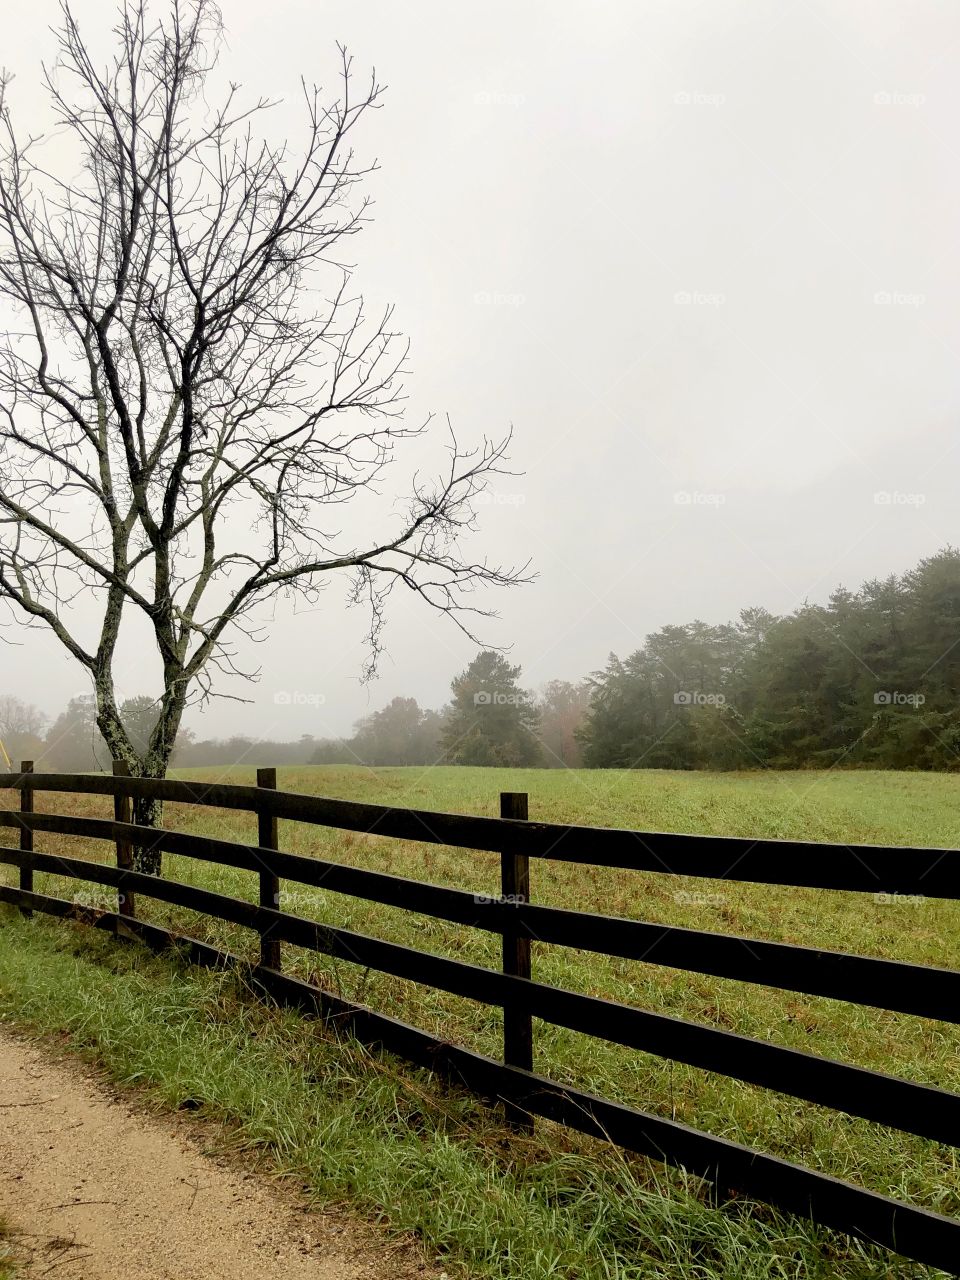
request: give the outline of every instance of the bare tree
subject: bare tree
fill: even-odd
[[[221,18],[213,0],[175,0],[162,20],[151,19],[146,0],[125,0],[116,29],[116,54],[98,71],[68,4],[63,3],[56,64],[43,72],[60,135],[75,146],[73,176],[63,180],[43,165],[41,138],[19,139],[11,118],[9,76],[0,87],[0,293],[24,321],[0,343],[0,594],[19,619],[48,628],[88,674],[96,694],[97,722],[111,752],[143,776],[164,776],[185,706],[211,695],[217,673],[234,673],[238,632],[257,637],[257,611],[280,592],[313,598],[334,573],[350,574],[349,599],[370,608],[369,670],[380,652],[385,599],[398,583],[469,632],[475,588],[523,581],[523,571],[471,560],[461,547],[461,533],[474,528],[473,498],[502,467],[508,437],[464,452],[452,434],[443,475],[430,485],[415,479],[402,515],[392,507],[382,532],[358,546],[319,526],[326,509],[375,488],[399,441],[425,429],[404,426],[402,384],[407,346],[394,329],[390,311],[370,319],[340,253],[369,217],[361,185],[375,166],[355,157],[353,131],[382,98],[375,75],[358,92],[350,58],[342,48],[339,87],[330,97],[303,83],[305,139],[296,153],[258,138],[253,127],[268,101],[243,106],[235,85],[211,108]],[[147,621],[163,672],[155,726],[145,750],[138,752],[118,707],[113,670],[122,627],[132,614]],[[85,637],[70,607],[79,595],[98,601],[96,631]],[[157,815],[144,803],[136,818],[150,823]]]
[[[0,694],[0,741],[12,756],[17,757],[28,755],[32,756],[42,743],[47,717],[32,704],[27,704],[11,694]]]

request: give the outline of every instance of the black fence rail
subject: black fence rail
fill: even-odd
[[[960,859],[955,852],[675,835],[528,822],[526,795],[503,794],[499,819],[383,807],[278,791],[275,770],[259,770],[257,787],[98,775],[36,774],[25,761],[19,774],[0,775],[0,788],[19,791],[19,807],[0,811],[0,826],[19,833],[17,844],[0,846],[0,862],[19,868],[19,886],[0,886],[0,901],[63,918],[75,918],[159,949],[182,946],[196,964],[242,968],[261,991],[348,1028],[351,1033],[505,1105],[510,1124],[523,1131],[540,1115],[713,1181],[721,1193],[745,1195],[959,1275],[960,1222],[743,1146],[558,1083],[534,1072],[533,1017],[960,1148],[960,1095],[746,1036],[537,982],[531,974],[531,942],[546,943],[960,1023],[960,972],[533,904],[530,900],[530,857],[689,876],[879,893],[960,899]],[[284,942],[504,1009],[504,1055],[501,1063],[319,989],[281,971]],[[489,897],[278,850],[279,819],[501,854],[501,893]],[[498,972],[281,911],[283,882],[316,887],[502,935],[504,964]],[[131,799],[140,796],[256,814],[258,845],[133,825]],[[139,918],[135,904],[141,897],[171,903],[253,930],[260,937],[257,965]],[[137,847],[258,873],[260,892],[256,903],[134,870]],[[96,911],[35,891],[34,872],[59,875],[117,890],[117,911]],[[36,812],[37,792],[106,795],[114,798],[114,820]],[[116,845],[116,866],[36,850],[36,832],[83,837]]]

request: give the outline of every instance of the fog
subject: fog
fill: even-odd
[[[378,509],[387,517],[415,467],[437,469],[444,461],[446,414],[464,442],[513,430],[512,477],[502,477],[481,513],[471,551],[514,563],[531,559],[536,581],[483,599],[501,617],[477,624],[481,642],[509,647],[527,685],[582,676],[667,622],[727,620],[748,604],[783,613],[844,585],[902,570],[960,537],[956,484],[960,335],[960,169],[954,133],[960,114],[960,10],[944,3],[836,0],[509,4],[491,0],[479,10],[428,0],[415,4],[224,0],[223,70],[250,94],[282,98],[267,127],[296,146],[300,76],[333,83],[337,40],[347,44],[361,76],[373,64],[390,92],[356,144],[382,167],[371,181],[375,221],[350,247],[371,309],[391,303],[412,344],[407,413],[412,424],[436,414],[429,443],[418,442],[391,472]],[[241,647],[242,665],[261,668],[260,682],[221,680],[222,699],[185,721],[201,738],[239,733],[278,738],[336,735],[398,693],[437,707],[478,646],[446,620],[394,592],[378,682],[360,685],[365,617],[343,609],[345,583],[332,582],[317,609],[279,602],[263,645]],[[52,56],[55,4],[6,8],[2,60],[15,75],[10,102],[21,127],[42,128],[46,116],[37,60]],[[5,629],[0,686],[54,714],[85,681],[51,638]],[[75,0],[85,33],[106,29],[115,7],[101,0]],[[119,681],[121,695],[152,691],[131,645]]]

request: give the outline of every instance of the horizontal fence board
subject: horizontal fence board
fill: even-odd
[[[955,1146],[960,1146],[960,1095],[734,1033],[497,972],[329,926],[268,911],[275,920],[275,934],[285,941],[484,1003],[503,1005],[508,1002],[546,1021],[606,1041],[671,1059]]]
[[[470,1050],[434,1038],[398,1020],[353,1004],[282,973],[258,971],[254,979],[277,1000],[315,1013],[367,1043],[387,1049],[492,1101],[508,1101],[535,1115],[694,1174],[717,1184],[726,1193],[739,1193],[905,1255],[955,1275],[960,1246],[960,1222],[928,1210],[917,1208],[739,1144],[587,1093],[501,1063]]]
[[[575,947],[610,956],[793,991],[960,1024],[960,971],[872,957],[868,957],[755,938],[526,904],[515,907],[520,926],[541,942]]]
[[[496,898],[300,855],[289,854],[215,838],[156,830],[146,842],[136,836],[144,829],[104,819],[0,811],[0,825],[109,841],[125,840],[177,855],[258,872],[266,869],[289,881],[413,911],[435,918],[499,933],[508,927],[534,940],[623,958],[952,1022],[960,1024],[960,975],[958,971],[715,933],[532,904],[503,904]]]
[[[145,897],[194,910],[237,925],[253,929],[258,929],[258,914],[262,909],[253,903],[194,886],[104,864],[94,863],[62,855],[53,855],[0,847],[0,863],[17,866],[31,865],[35,871],[99,884],[117,889],[143,893]]]
[[[511,852],[577,863],[723,880],[928,897],[960,898],[960,856],[952,849],[902,848],[636,831],[553,824],[396,808],[293,793],[232,784],[127,778],[99,775],[0,773],[0,788],[110,795],[120,793],[223,808],[267,812],[281,818],[395,838],[480,850]]]
[[[176,949],[192,964],[209,968],[221,968],[241,961],[215,947],[153,924],[111,911],[103,911],[86,908],[68,900],[35,892],[24,892],[13,886],[0,885],[0,902],[17,907],[30,907],[45,914],[86,924],[124,939],[140,941],[157,951]]]
[[[882,1195],[672,1121],[602,1099],[439,1040],[403,1022],[350,1003],[306,983],[272,970],[250,969],[251,979],[274,999],[318,1015],[367,1044],[389,1050],[487,1098],[508,1101],[534,1114],[717,1183],[727,1192],[737,1192],[958,1276],[960,1222]],[[247,971],[239,958],[167,931],[127,920],[115,913],[105,913],[94,923],[125,938],[138,936],[156,948],[177,946],[196,963]],[[64,917],[84,918],[81,909],[63,900],[0,885],[0,901]]]
[[[185,884],[78,859],[6,848],[0,850],[0,862],[111,886],[191,909],[261,932],[268,928],[274,938],[486,1004],[515,1006],[549,1022],[606,1041],[671,1059],[955,1146],[960,1146],[960,1095],[734,1033],[532,981],[317,922]]]

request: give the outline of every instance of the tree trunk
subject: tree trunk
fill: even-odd
[[[133,820],[136,825],[151,828],[159,829],[162,825],[162,801],[144,797],[136,797],[133,802]],[[148,843],[134,846],[134,870],[144,874],[159,876],[162,871],[162,856],[159,848]]]
[[[184,687],[182,682],[175,683],[172,691],[168,688],[161,702],[161,710],[146,750],[142,754],[137,751],[122,721],[116,705],[111,678],[102,680],[98,686],[98,726],[114,757],[126,761],[133,778],[161,780],[166,777],[184,707]],[[159,876],[162,872],[162,855],[155,838],[145,834],[144,843],[133,845],[133,869],[140,873]],[[162,826],[163,800],[145,797],[133,797],[132,807],[134,824],[143,828],[159,830]]]

